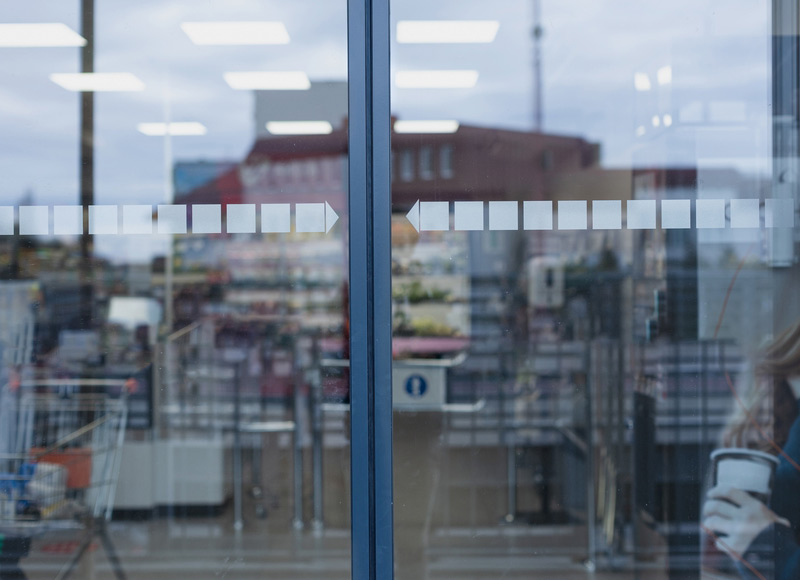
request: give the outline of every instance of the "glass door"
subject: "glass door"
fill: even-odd
[[[350,578],[350,491],[347,346],[347,27],[345,2],[120,2],[113,0],[76,0],[7,4],[0,9],[0,246],[0,546],[0,578],[51,578],[63,571],[77,578],[219,578],[223,577]]]
[[[45,0],[0,8],[0,305],[0,578],[176,577],[365,578],[430,578],[797,578],[800,368],[797,245],[798,9],[795,2],[707,1],[674,3],[505,0],[501,2],[389,0],[206,3]]]
[[[797,117],[796,7],[749,2],[607,2],[524,0],[495,3],[392,1],[392,279],[395,522],[396,578],[584,578],[596,571],[605,577],[688,578],[795,577],[799,518],[795,503],[798,472],[798,345],[796,141]]]

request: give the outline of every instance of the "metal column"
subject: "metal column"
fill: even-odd
[[[348,0],[349,140],[349,257],[351,446],[352,548],[352,579],[357,580],[390,580],[393,576],[392,447],[391,334],[391,253],[390,226],[391,214],[390,181],[389,0]]]
[[[301,414],[303,403],[299,370],[296,369],[294,374],[295,378],[293,389],[293,419],[294,425],[293,448],[293,527],[297,530],[302,530],[304,526],[303,515],[303,445],[302,437],[303,431],[303,423]],[[299,357],[295,352],[295,365],[297,365]]]
[[[596,491],[595,462],[595,426],[594,419],[595,411],[593,398],[594,391],[591,379],[592,373],[592,363],[591,342],[587,340],[584,347],[585,386],[586,400],[586,434],[587,452],[586,456],[587,528],[588,555],[585,564],[588,571],[594,572],[596,568],[597,550],[596,525],[596,516],[597,510],[595,498]]]
[[[312,446],[313,499],[313,507],[312,526],[315,531],[321,531],[324,526],[324,477],[323,473],[324,463],[323,448],[324,442],[323,423],[324,419],[322,408],[323,399],[321,373],[319,367],[319,357],[315,355],[316,367],[311,374],[311,396]]]
[[[242,496],[241,491],[243,483],[241,432],[241,368],[238,364],[233,366],[234,372],[234,406],[233,429],[234,446],[233,455],[234,502],[234,529],[240,532],[243,528],[243,517]]]

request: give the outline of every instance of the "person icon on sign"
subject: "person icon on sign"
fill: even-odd
[[[406,392],[413,398],[422,398],[427,390],[427,384],[424,378],[419,375],[413,375],[406,381]]]

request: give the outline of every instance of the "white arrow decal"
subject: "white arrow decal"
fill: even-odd
[[[419,207],[420,203],[418,200],[411,209],[406,216],[409,221],[418,233],[420,230],[420,212]]]
[[[524,230],[616,230],[691,229],[766,229],[795,227],[795,210],[792,198],[747,198],[719,199],[620,200],[539,200],[522,202],[522,226]],[[130,234],[219,234],[222,230],[223,207],[219,204],[193,204],[188,216],[186,205],[158,205],[155,214],[152,205],[88,205],[90,235]],[[417,201],[405,216],[416,231],[450,231],[452,215],[454,231],[514,230],[519,227],[519,201]],[[0,206],[0,236],[79,235],[83,233],[83,205],[33,206]],[[295,231],[299,233],[329,233],[340,218],[328,202],[294,204]],[[265,233],[291,233],[291,203],[261,204],[261,231]],[[228,233],[255,233],[257,204],[228,204],[225,210]],[[488,225],[483,216],[488,203]],[[123,227],[117,227],[119,216]]]
[[[339,217],[329,204],[325,202],[326,229],[326,233],[329,233],[331,229],[335,224],[338,221]]]

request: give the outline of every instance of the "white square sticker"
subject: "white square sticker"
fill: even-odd
[[[261,204],[261,231],[267,233],[287,233],[291,232],[290,204],[286,203],[278,204]]]
[[[19,211],[19,231],[20,235],[47,235],[49,232],[49,210],[48,206],[20,206]]]
[[[53,220],[54,234],[59,235],[74,235],[83,233],[83,213],[82,206],[73,205],[67,206],[58,206],[54,206]]]
[[[760,212],[758,199],[731,199],[730,204],[731,228],[760,228]]]
[[[691,201],[687,199],[685,200],[662,200],[661,205],[661,227],[664,229],[689,229],[691,226]]]
[[[217,204],[197,204],[192,206],[192,232],[195,234],[217,234],[221,233],[221,205]]]
[[[0,235],[13,235],[15,227],[15,212],[13,206],[0,206]]]
[[[454,202],[454,229],[460,231],[480,231],[484,229],[484,206],[483,202]]]
[[[255,204],[228,204],[226,209],[227,213],[227,233],[255,233],[256,229],[256,215]]]
[[[627,203],[627,229],[656,229],[656,204],[655,200],[629,200]]]
[[[696,202],[696,227],[700,229],[714,229],[725,228],[725,199],[698,199]]]
[[[420,202],[420,231],[445,231],[449,230],[449,202]]]
[[[152,225],[152,206],[148,205],[124,205],[122,218],[123,224],[123,234],[152,234],[153,230]]]
[[[89,233],[95,235],[109,235],[118,233],[118,207],[114,205],[96,205],[89,207]]]
[[[523,204],[523,226],[525,230],[553,230],[553,205],[552,201],[525,201]]]
[[[187,226],[186,205],[158,205],[157,230],[159,234],[187,234]]]
[[[606,229],[621,229],[621,200],[598,200],[592,202],[592,221],[593,229],[597,230]]]
[[[295,220],[296,232],[301,233],[321,233],[325,232],[325,208],[324,203],[298,203],[295,208]]]
[[[518,202],[514,201],[489,201],[489,229],[494,230],[509,231],[518,229]]]
[[[558,201],[558,230],[583,230],[587,229],[587,201]]]
[[[766,200],[765,209],[765,226],[768,228],[790,228],[794,227],[795,210],[793,198],[772,198]]]

